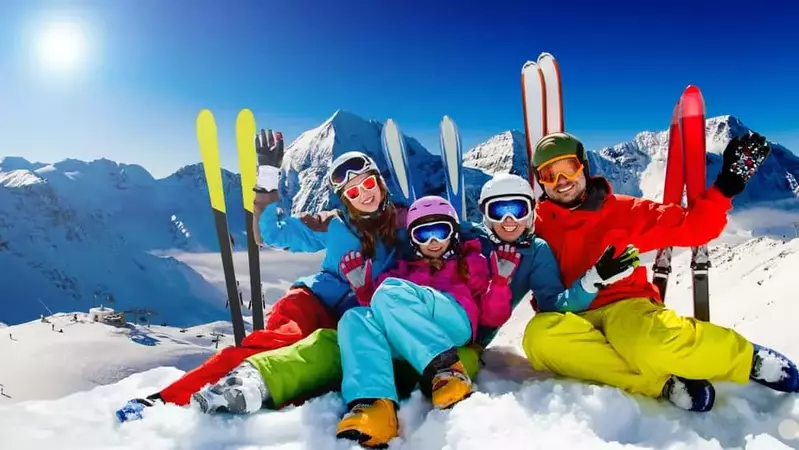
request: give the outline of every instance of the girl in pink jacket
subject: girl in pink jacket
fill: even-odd
[[[396,412],[398,399],[394,379],[392,359],[406,359],[422,376],[422,390],[431,393],[433,406],[441,409],[450,407],[472,393],[472,383],[455,349],[475,339],[478,325],[500,327],[511,315],[510,279],[520,262],[520,256],[509,246],[491,254],[490,262],[482,253],[479,240],[459,241],[459,218],[451,204],[441,197],[427,196],[415,201],[408,210],[406,222],[409,236],[418,256],[413,260],[399,260],[395,268],[373,279],[370,262],[357,253],[349,253],[341,262],[342,274],[346,275],[363,307],[349,309],[339,321],[338,336],[343,372],[342,395],[350,408],[336,430],[338,437],[355,440],[366,446],[382,446],[399,433]]]

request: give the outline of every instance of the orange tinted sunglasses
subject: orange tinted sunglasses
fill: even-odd
[[[545,185],[553,186],[557,184],[559,176],[563,176],[568,180],[572,181],[576,180],[580,173],[584,170],[584,166],[580,160],[574,155],[566,155],[554,159],[548,162],[544,165],[538,168],[537,172],[538,176],[538,181]]]
[[[377,185],[377,180],[375,175],[371,175],[366,178],[359,184],[351,187],[345,190],[345,194],[350,200],[354,200],[359,197],[361,189],[368,191],[374,189]]]

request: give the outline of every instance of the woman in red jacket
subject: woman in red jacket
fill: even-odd
[[[751,379],[778,391],[799,392],[799,377],[796,366],[781,354],[750,342],[733,330],[683,317],[664,307],[659,292],[649,280],[645,266],[639,266],[630,276],[607,286],[598,286],[597,295],[586,311],[575,313],[540,312],[527,325],[523,339],[525,353],[536,370],[548,370],[564,376],[607,384],[652,397],[664,397],[683,409],[706,412],[713,407],[715,392],[709,380],[745,383]],[[564,284],[569,285],[591,268],[609,245],[621,249],[631,243],[643,253],[669,246],[689,247],[703,245],[721,234],[727,222],[727,213],[732,207],[732,198],[743,190],[746,183],[769,154],[770,148],[763,138],[755,134],[733,139],[724,151],[722,168],[713,185],[687,209],[675,204],[666,205],[643,199],[614,194],[605,178],[589,176],[587,155],[580,141],[567,133],[554,133],[537,142],[532,165],[545,194],[537,206],[536,233],[549,243],[559,264]],[[769,372],[769,366],[782,369]]]

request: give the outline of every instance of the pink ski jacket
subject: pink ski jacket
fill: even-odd
[[[421,286],[429,287],[450,295],[463,307],[471,321],[473,335],[475,339],[478,326],[498,327],[502,325],[510,318],[512,293],[508,284],[502,281],[493,280],[489,268],[489,261],[481,252],[481,245],[478,238],[464,242],[463,247],[469,274],[465,282],[458,273],[457,259],[448,259],[439,271],[432,273],[427,262],[423,260],[412,261],[398,260],[397,267],[381,273],[377,278],[375,288],[387,278],[392,277],[406,280]],[[362,290],[358,294],[358,300],[361,305],[368,307],[374,291]]]

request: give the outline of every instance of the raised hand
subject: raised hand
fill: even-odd
[[[279,146],[271,143],[266,130],[262,129],[258,135],[256,135],[255,140],[256,152],[258,156],[258,162],[260,166],[264,165],[279,168],[281,167],[284,155],[283,146]]]
[[[362,253],[357,251],[351,251],[344,256],[340,263],[340,268],[342,273],[347,279],[355,291],[361,288],[372,282],[372,261],[369,259],[364,260]]]
[[[267,193],[277,190],[279,182],[280,168],[282,164],[283,156],[283,149],[282,145],[277,148],[270,145],[269,137],[266,130],[261,129],[260,133],[255,136],[255,144],[258,161],[258,165],[257,182],[255,188],[256,193]]]
[[[595,292],[615,282],[630,276],[640,263],[639,252],[637,248],[629,244],[619,256],[614,256],[616,251],[615,246],[609,245],[593,267],[584,275],[581,281],[582,287],[588,292]]]
[[[491,256],[492,279],[509,284],[512,277],[520,264],[521,256],[512,245],[505,244],[499,246],[497,250],[492,251]]]
[[[726,197],[731,198],[743,191],[747,183],[769,155],[772,147],[767,143],[765,138],[756,133],[751,132],[746,136],[733,138],[724,150],[722,167],[715,181],[717,187]]]

